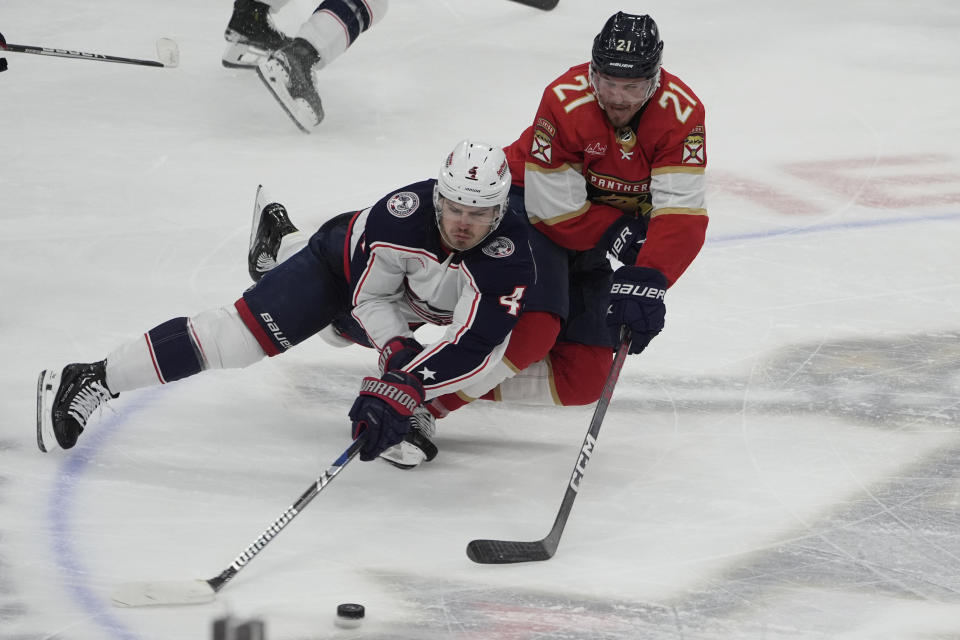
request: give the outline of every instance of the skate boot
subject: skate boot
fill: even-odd
[[[323,66],[317,50],[306,39],[296,38],[289,44],[275,51],[265,60],[258,65],[258,75],[288,115],[301,130],[307,133],[321,122],[324,116],[321,100],[313,81],[313,70]]]
[[[40,451],[46,452],[56,445],[64,449],[72,448],[83,431],[92,412],[107,400],[118,397],[106,387],[105,376],[106,360],[94,363],[76,363],[66,365],[61,372],[49,369],[41,372],[38,380],[37,403],[37,440]]]
[[[266,4],[253,0],[235,0],[233,13],[223,36],[230,43],[224,53],[222,59],[223,66],[230,68],[254,68],[271,53],[290,42],[291,38],[281,33],[273,24],[269,16],[270,7]]]
[[[435,418],[426,408],[421,406],[416,409],[410,419],[411,427],[404,440],[382,452],[379,457],[397,467],[406,470],[414,468],[424,461],[432,461],[439,451],[430,439],[436,432]]]
[[[277,257],[283,237],[298,230],[290,220],[283,205],[276,203],[267,203],[262,186],[259,185],[253,214],[248,254],[248,269],[250,276],[254,282],[258,282],[266,272],[275,267],[277,263]]]

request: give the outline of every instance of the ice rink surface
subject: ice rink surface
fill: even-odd
[[[251,72],[225,70],[219,63],[230,2],[2,0],[0,30],[10,42],[150,59],[156,37],[173,37],[181,47],[180,68],[158,69],[9,53],[0,82],[0,291],[0,637],[4,640],[203,640],[218,615],[264,619],[270,640],[319,638],[424,639],[933,640],[960,637],[960,151],[960,5],[940,0],[852,2],[652,2],[627,6],[604,0],[564,0],[549,14],[503,0],[404,0],[321,75],[326,120],[312,136],[298,132]],[[665,39],[665,67],[687,81],[707,107],[711,223],[703,253],[667,296],[667,329],[625,368],[557,555],[549,562],[512,566],[475,566],[463,552],[472,537],[538,539],[549,531],[592,410],[474,404],[439,424],[437,460],[409,473],[378,463],[354,463],[207,606],[125,610],[110,605],[111,591],[124,581],[211,578],[219,573],[308,487],[348,443],[346,412],[361,377],[375,370],[375,354],[311,341],[279,359],[125,395],[111,402],[71,451],[41,455],[34,441],[35,380],[40,369],[102,358],[113,346],[168,319],[233,302],[248,284],[245,255],[254,190],[262,182],[308,230],[337,213],[366,206],[393,188],[434,175],[441,157],[463,136],[508,144],[531,122],[544,85],[587,57],[593,35],[618,8],[653,14]],[[333,627],[335,605],[350,600],[367,605],[367,621],[356,631]],[[292,30],[312,7],[296,1],[279,16]]]

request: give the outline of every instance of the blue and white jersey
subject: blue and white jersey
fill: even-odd
[[[425,323],[448,326],[441,340],[430,344],[403,369],[416,375],[423,382],[428,399],[476,384],[501,361],[511,332],[523,308],[523,295],[535,279],[535,266],[528,241],[529,225],[518,217],[507,213],[494,233],[471,250],[455,252],[443,247],[438,229],[432,195],[436,180],[425,180],[394,191],[369,208],[358,213],[348,231],[350,263],[347,274],[351,289],[352,314],[379,350],[394,336],[413,336],[410,326]]]

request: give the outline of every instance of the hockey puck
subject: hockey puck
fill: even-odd
[[[336,625],[343,628],[354,628],[360,625],[365,616],[365,609],[363,605],[352,603],[344,603],[337,606],[337,610]]]
[[[8,64],[6,58],[0,58],[0,72],[5,71],[8,69]]]

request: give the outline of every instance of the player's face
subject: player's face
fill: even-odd
[[[628,78],[620,78],[600,73],[594,73],[594,87],[600,102],[614,127],[621,127],[627,125],[649,98],[655,87],[656,79]]]
[[[478,207],[461,204],[441,197],[441,234],[442,238],[449,248],[456,250],[466,250],[476,245],[489,233],[496,217],[497,207]]]

